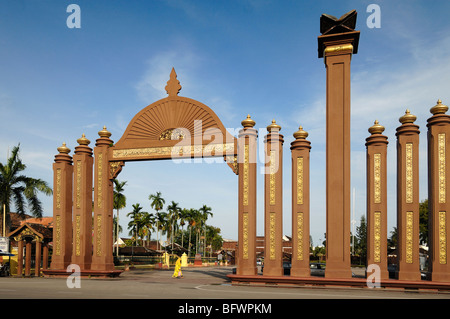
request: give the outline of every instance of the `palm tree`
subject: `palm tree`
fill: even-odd
[[[184,244],[184,226],[189,219],[189,210],[185,208],[182,208],[180,212],[180,225],[182,229],[181,236],[182,234],[181,243],[182,248]]]
[[[151,232],[154,231],[155,220],[155,216],[151,213],[144,213],[141,219],[143,236],[144,235],[148,236],[147,237],[147,241],[150,241],[151,237]]]
[[[189,225],[189,238],[188,253],[188,257],[190,257],[191,247],[191,235],[193,227],[195,227],[197,219],[198,219],[198,210],[193,209],[189,209],[189,212],[187,218]]]
[[[201,217],[200,221],[201,227],[202,230],[203,228],[204,235],[203,250],[205,256],[206,242],[206,222],[208,218],[208,215],[213,216],[213,214],[211,211],[211,207],[206,206],[208,205],[203,205],[199,210]]]
[[[168,227],[168,214],[165,212],[157,212],[156,215],[156,220],[158,235],[159,236],[159,231],[161,234],[161,238],[162,236],[162,235],[166,234]],[[159,237],[158,238],[158,243],[159,241]]]
[[[171,200],[171,204],[167,207],[169,213],[168,216],[169,221],[170,225],[170,235],[172,246],[172,252],[173,250],[173,235],[176,230],[177,226],[177,222],[180,215],[181,208],[177,205],[179,204]]]
[[[141,212],[142,208],[139,203],[136,204],[132,205],[133,209],[134,210],[126,215],[131,218],[131,221],[128,223],[129,235],[133,236],[133,234],[136,241],[137,244],[137,242],[139,231],[139,227],[140,229],[142,222],[141,224],[142,215],[146,212]]]
[[[26,165],[22,163],[21,159],[19,157],[20,144],[13,148],[10,156],[7,158],[6,165],[0,164],[0,202],[2,210],[2,217],[5,218],[7,227],[9,227],[9,214],[12,201],[19,216],[24,217],[25,213],[25,207],[27,202],[32,215],[37,218],[42,217],[43,209],[40,201],[37,196],[37,192],[41,192],[48,196],[52,194],[52,190],[45,181],[18,174],[26,169]],[[2,231],[0,234],[7,233],[3,228],[3,223],[0,223]]]
[[[165,202],[165,201],[161,196],[161,192],[156,192],[158,193],[149,195],[149,199],[151,202],[151,207],[156,210],[157,224],[157,233],[158,231],[157,238],[157,248],[158,250],[159,228],[159,220],[158,215],[159,211],[163,209]]]
[[[114,207],[117,211],[116,223],[119,225],[119,210],[125,208],[126,206],[126,198],[124,194],[123,195],[124,187],[127,183],[126,181],[122,182],[121,182],[116,179],[113,180],[114,185],[114,189],[113,193],[114,199],[114,204],[113,202]],[[119,238],[119,234],[120,226],[115,228],[116,232],[115,231],[116,238],[116,242],[118,242]],[[119,245],[117,245],[116,248],[116,254],[118,257],[118,249]]]

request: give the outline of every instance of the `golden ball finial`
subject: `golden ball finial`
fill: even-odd
[[[293,134],[294,138],[299,139],[306,139],[306,136],[307,138],[309,134],[305,131],[304,131],[302,126],[299,126],[299,130]]]
[[[103,130],[99,131],[98,134],[100,137],[104,138],[108,138],[112,135],[111,134],[106,128],[106,125],[105,127],[104,125]]]
[[[415,115],[411,114],[409,109],[407,109],[405,113],[406,114],[399,118],[400,123],[404,124],[409,123],[414,123],[417,118]]]
[[[379,124],[378,120],[375,120],[374,125],[369,128],[368,131],[372,134],[382,134],[385,129],[385,127]]]
[[[447,112],[448,108],[448,106],[444,105],[440,99],[438,99],[437,104],[438,105],[436,105],[430,109],[430,111],[433,115],[438,114],[445,114]]]
[[[71,150],[67,147],[65,141],[64,143],[63,141],[62,146],[58,147],[57,149],[59,153],[68,154],[70,151]]]
[[[78,144],[81,145],[88,145],[90,144],[90,140],[86,138],[84,133],[83,133],[81,138],[77,139]]]
[[[253,128],[255,124],[255,121],[251,119],[250,115],[248,114],[246,119],[241,122],[241,125],[244,127],[248,127]]]
[[[273,130],[281,131],[279,130],[281,130],[281,126],[277,124],[276,123],[275,119],[273,119],[271,124],[268,126],[267,127],[267,131],[270,132]]]

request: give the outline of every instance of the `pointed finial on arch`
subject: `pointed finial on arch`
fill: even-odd
[[[181,87],[180,83],[177,79],[177,75],[174,68],[172,68],[172,70],[170,74],[170,78],[167,82],[167,84],[165,88],[166,91],[169,96],[174,96],[178,95],[178,94],[182,87]]]

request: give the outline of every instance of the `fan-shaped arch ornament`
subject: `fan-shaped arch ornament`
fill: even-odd
[[[177,95],[182,88],[173,68],[165,88],[168,96],[149,105],[134,116],[120,140],[110,150],[110,161],[118,162],[142,160],[185,158],[197,157],[223,156],[233,171],[237,174],[236,158],[237,154],[237,139],[228,132],[218,117],[209,107],[198,101]]]

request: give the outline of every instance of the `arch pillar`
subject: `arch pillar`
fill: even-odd
[[[282,246],[282,225],[283,221],[282,214],[282,193],[282,155],[283,135],[279,134],[281,127],[273,120],[271,125],[267,127],[268,133],[265,138],[266,161],[265,168],[265,197],[264,201],[265,205],[264,229],[265,229],[265,251],[263,275],[268,276],[282,276],[283,272],[282,261],[283,257]]]
[[[397,135],[397,219],[398,241],[398,280],[421,280],[419,260],[419,132],[419,126],[414,124],[416,117],[406,110],[406,114],[398,119],[402,125],[397,128],[396,137]]]
[[[448,109],[439,99],[436,105],[429,110],[433,114],[428,120],[428,159],[429,163],[428,178],[429,192],[428,197],[429,225],[430,269],[432,281],[445,282],[450,282],[450,264],[448,254],[449,250],[450,228],[450,202],[449,198],[450,174],[449,164],[450,154],[450,115],[445,114]]]
[[[73,155],[74,175],[73,210],[73,241],[72,263],[79,265],[81,270],[89,270],[92,259],[92,190],[93,164],[92,149],[88,146],[90,142],[83,134],[81,138],[76,141],[80,144],[75,149],[75,154]]]
[[[295,139],[291,144],[292,176],[292,247],[291,270],[291,276],[298,277],[310,277],[310,272],[309,258],[310,246],[310,198],[309,194],[310,188],[310,155],[311,143],[306,138],[309,134],[303,130],[301,125],[298,131],[293,134]]]
[[[109,164],[109,159],[108,155],[109,149],[113,142],[110,138],[111,134],[104,126],[103,130],[98,133],[100,137],[96,141],[96,145],[94,149],[95,164],[94,175],[94,224],[93,231],[94,235],[93,242],[93,253],[92,257],[91,270],[102,271],[113,271],[114,267],[112,251],[113,247],[112,237],[113,233],[113,185],[110,179]]]
[[[53,165],[54,177],[53,186],[54,184],[53,207],[53,252],[51,266],[51,270],[65,270],[71,262],[72,252],[72,188],[73,174],[72,157],[69,155],[70,149],[64,144],[58,148],[59,153],[55,157],[55,162]]]
[[[238,207],[238,242],[237,275],[257,275],[256,260],[256,208],[257,204],[256,197],[256,189],[257,169],[256,165],[257,147],[257,130],[253,128],[255,123],[248,114],[247,119],[241,122],[244,128],[240,130],[238,142],[238,178],[239,182],[238,190],[239,194],[238,198],[239,202]]]
[[[372,136],[366,137],[367,179],[367,260],[367,265],[374,264],[380,266],[380,280],[389,279],[389,274],[387,268],[387,146],[388,144],[387,137],[382,134],[385,128],[375,121],[374,125],[368,129]]]

